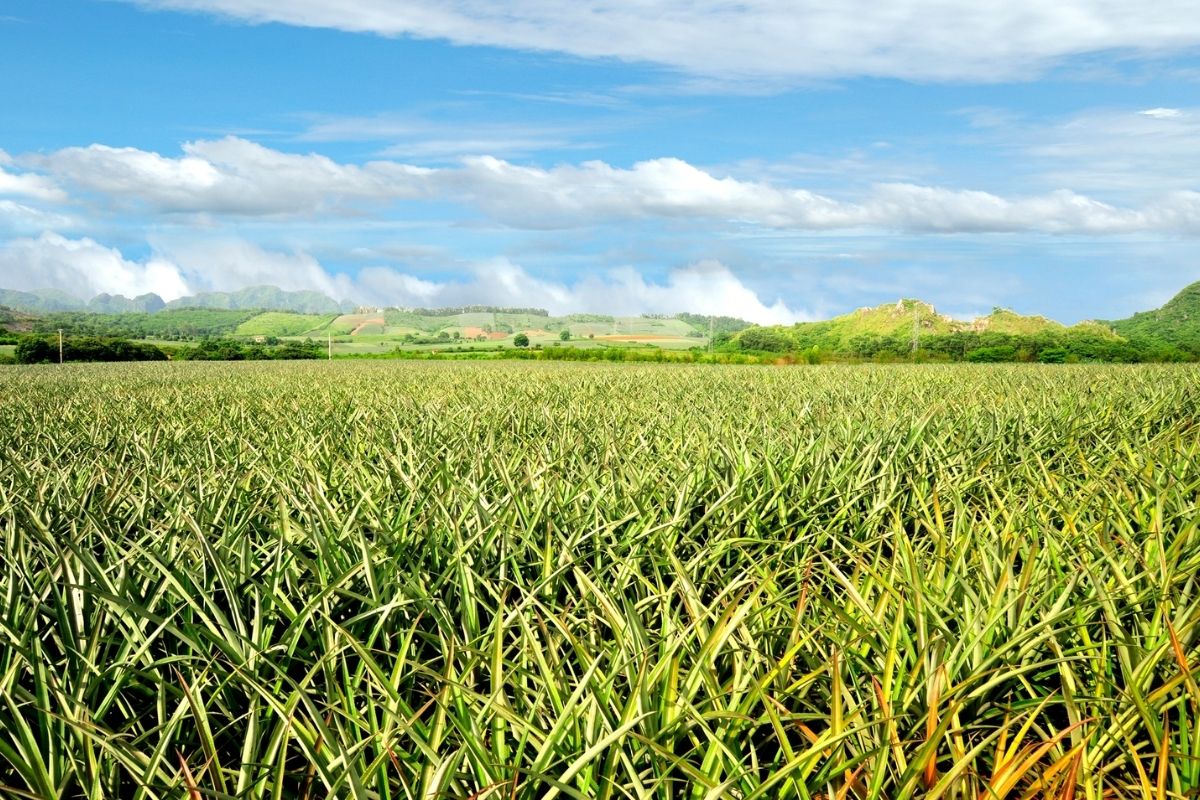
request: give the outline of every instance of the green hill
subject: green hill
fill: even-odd
[[[286,291],[274,286],[253,286],[234,292],[207,292],[176,299],[167,304],[167,308],[205,308],[209,309],[293,311],[308,314],[335,314],[353,310],[354,303],[338,302],[319,292],[310,290]]]
[[[322,329],[335,319],[334,314],[304,314],[286,311],[269,311],[257,315],[240,324],[233,333],[238,336],[273,336],[277,337],[296,336]]]
[[[69,293],[53,289],[42,289],[31,291],[0,289],[0,305],[28,313],[81,312],[85,311],[100,314],[155,313],[163,310],[192,309],[283,311],[311,314],[339,314],[354,310],[355,304],[348,301],[339,302],[317,291],[286,291],[274,286],[253,286],[234,292],[207,292],[178,298],[166,304],[157,294],[149,293],[132,298],[121,295],[99,294],[86,303]]]
[[[1195,356],[1200,356],[1200,281],[1186,287],[1159,309],[1137,313],[1129,318],[1108,323],[1122,336],[1131,340],[1174,346]]]
[[[0,332],[13,333],[21,333],[31,331],[37,318],[31,314],[0,305]]]
[[[922,357],[955,360],[1043,360],[1116,361],[1175,360],[1182,354],[1168,347],[1133,344],[1105,323],[1087,322],[1068,327],[1046,317],[1021,315],[1009,309],[996,308],[989,314],[966,322],[938,313],[932,305],[916,300],[903,299],[895,303],[863,308],[827,321],[800,323],[791,326],[751,327],[736,334],[724,348],[763,352],[809,352],[855,359],[894,359],[911,357],[915,337]]]
[[[873,307],[864,307],[830,320],[798,323],[792,326],[749,327],[735,335],[734,340],[742,349],[780,352],[816,348],[823,351],[844,352],[871,348],[868,344],[882,341],[911,342],[914,332],[919,336],[952,333],[963,325],[948,316],[939,314],[932,305],[918,300],[902,299],[896,302]]]
[[[253,311],[185,308],[164,310],[154,313],[139,312],[118,314],[99,314],[87,312],[58,312],[41,315],[32,323],[33,331],[49,333],[61,329],[70,335],[87,336],[172,339],[227,335],[232,333],[243,323],[255,315]]]
[[[65,311],[79,311],[85,309],[86,304],[75,297],[63,291],[51,289],[41,289],[29,292],[5,289],[0,289],[0,306],[4,306],[14,310],[35,314],[39,313]]]
[[[112,295],[103,293],[93,298],[87,305],[87,310],[94,313],[104,313],[108,314],[141,312],[150,313],[162,310],[165,306],[164,300],[156,294],[148,293],[132,298],[128,298],[122,295]]]

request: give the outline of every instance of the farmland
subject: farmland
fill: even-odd
[[[797,798],[1188,797],[1200,787],[1200,372],[1192,366],[878,366],[799,368],[337,361],[333,362],[10,367],[0,371],[0,793],[11,797],[247,798],[684,797]]]

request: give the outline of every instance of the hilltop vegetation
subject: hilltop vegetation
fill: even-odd
[[[1200,356],[1200,281],[1186,287],[1159,309],[1138,313],[1129,318],[1111,323],[1117,332],[1131,340],[1157,343],[1176,347]]]
[[[1188,287],[1162,309],[1116,323],[1085,322],[1069,327],[1044,317],[1020,315],[1010,309],[996,308],[988,315],[967,322],[938,314],[932,305],[911,299],[860,310],[829,320],[784,326],[753,326],[721,341],[725,350],[774,353],[807,353],[813,358],[843,358],[877,360],[894,360],[914,357],[928,359],[980,361],[1105,361],[1124,362],[1193,360],[1200,357],[1200,284]]]

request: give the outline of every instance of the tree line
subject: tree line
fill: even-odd
[[[891,361],[913,359],[984,363],[995,362],[1033,362],[1048,363],[1099,362],[1128,363],[1194,361],[1200,359],[1200,352],[1149,338],[1126,339],[1090,331],[1048,330],[1030,334],[1013,334],[985,331],[964,331],[942,334],[923,334],[918,339],[915,354],[911,335],[859,334],[843,341],[824,330],[796,331],[780,328],[756,327],[744,330],[736,336],[716,336],[716,344],[720,350],[763,353],[819,353],[821,360]]]
[[[115,337],[71,336],[63,339],[61,357],[63,362],[80,363],[183,360],[207,361],[291,360],[322,358],[324,354],[320,344],[311,340],[285,342],[276,346],[261,344],[249,344],[238,340],[223,338],[206,338],[194,345],[172,347]],[[5,337],[4,341],[13,340],[16,346],[12,361],[19,364],[41,364],[56,363],[61,359],[57,336],[23,335]]]

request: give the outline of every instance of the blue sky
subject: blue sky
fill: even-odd
[[[1117,317],[1159,304],[1200,275],[1200,18],[1177,0],[1146,5],[1120,0],[1016,0],[1000,5],[933,0],[748,2],[611,0],[603,4],[397,0],[5,0],[0,12],[0,287],[170,296],[263,283],[313,289],[370,304],[435,305],[482,302],[570,311],[728,313],[771,323],[824,317],[913,295],[964,318],[1003,305],[1064,320]]]

